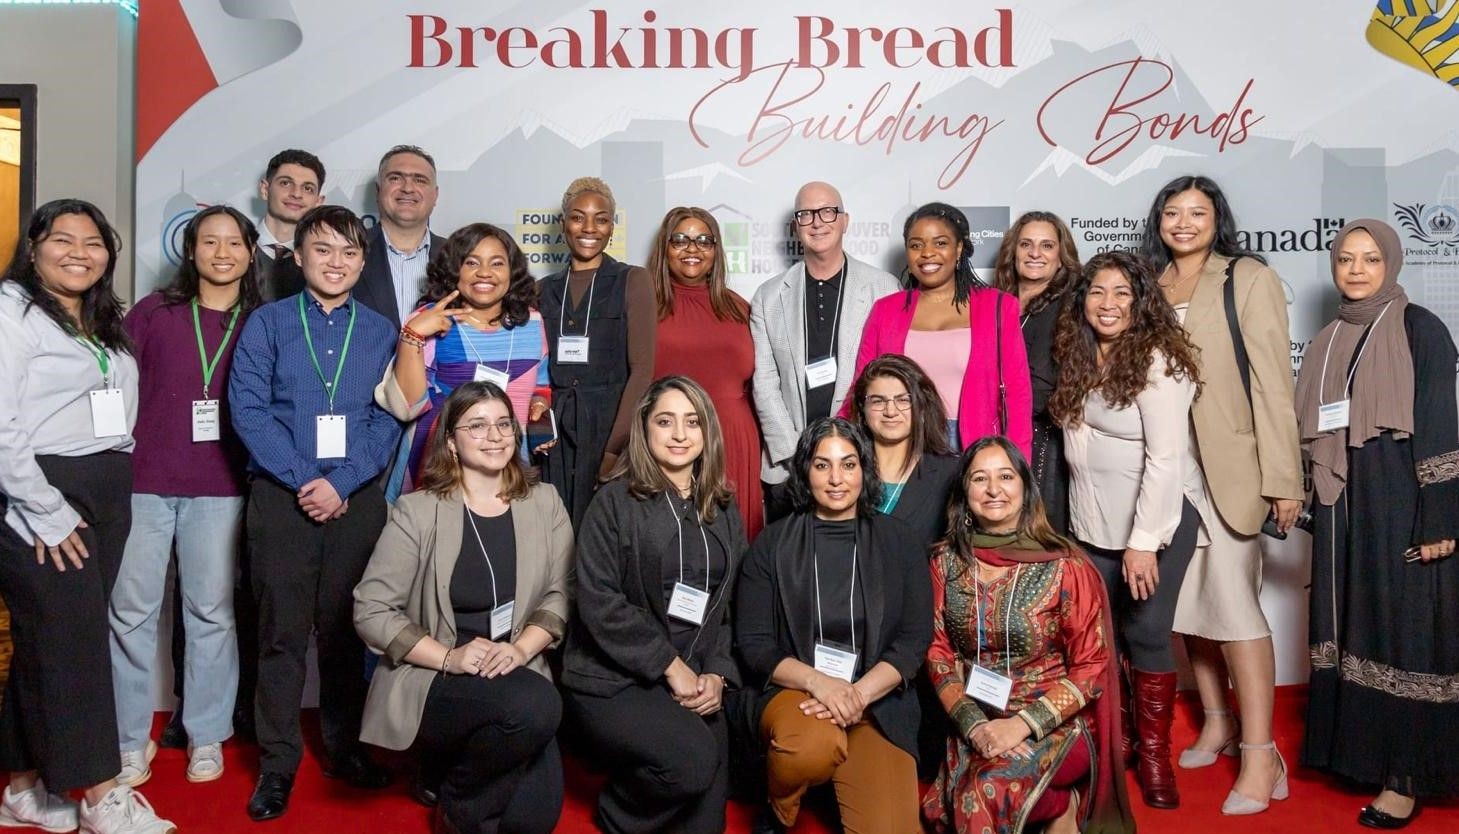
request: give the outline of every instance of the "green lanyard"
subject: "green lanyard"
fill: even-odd
[[[891,514],[897,504],[905,486],[905,481],[884,486],[882,499],[878,508],[882,514]]]
[[[233,311],[221,343],[210,362],[206,354],[200,321],[198,300],[194,298],[191,302],[191,308],[203,376],[203,400],[211,400],[209,392],[211,380],[218,364],[228,344],[240,313],[241,305],[235,304]]]
[[[355,322],[356,307],[352,304],[350,308],[349,325],[336,369],[333,381],[327,381],[316,354],[306,316],[306,293],[299,294],[299,312],[307,348],[312,362],[321,381],[325,386],[331,415],[334,412],[333,402],[351,341]]]
[[[86,337],[73,333],[73,335],[96,359],[103,378],[104,385],[111,388],[109,374],[110,362],[107,350],[93,337]]]

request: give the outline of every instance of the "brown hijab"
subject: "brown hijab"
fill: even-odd
[[[1403,248],[1394,228],[1380,220],[1365,218],[1352,221],[1340,230],[1331,247],[1332,271],[1336,282],[1339,252],[1349,234],[1363,229],[1376,241],[1386,268],[1381,287],[1367,298],[1357,301],[1342,299],[1337,318],[1322,330],[1305,352],[1296,391],[1296,404],[1302,441],[1311,456],[1314,484],[1320,504],[1334,505],[1346,482],[1349,447],[1356,448],[1388,429],[1402,439],[1413,432],[1414,366],[1405,326],[1406,293],[1396,280],[1403,264]],[[1319,432],[1319,407],[1350,396],[1349,426],[1339,429]],[[1369,334],[1352,377],[1350,393],[1346,393],[1353,357],[1365,331]]]

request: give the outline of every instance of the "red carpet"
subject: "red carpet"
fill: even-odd
[[[316,758],[308,754],[300,771],[289,812],[279,820],[255,825],[243,813],[251,789],[256,756],[251,748],[231,744],[226,747],[227,770],[221,780],[198,786],[184,781],[185,756],[182,751],[164,750],[153,763],[154,776],[142,790],[160,813],[178,824],[182,832],[273,834],[354,834],[358,833],[427,834],[429,813],[409,799],[404,781],[380,794],[353,790],[323,778]],[[1354,817],[1371,795],[1311,771],[1296,769],[1292,775],[1292,798],[1255,817],[1237,818],[1220,816],[1219,806],[1236,775],[1236,760],[1223,757],[1219,764],[1200,771],[1179,771],[1183,807],[1176,811],[1152,811],[1134,799],[1141,834],[1261,834],[1265,832],[1365,832]],[[592,832],[591,811],[599,779],[569,762],[566,804],[558,832]],[[1293,687],[1279,690],[1277,702],[1277,741],[1286,755],[1296,757],[1301,744],[1304,690]],[[1407,831],[1433,834],[1459,832],[1459,802],[1428,806]],[[1196,736],[1190,719],[1196,711],[1188,702],[1179,712],[1174,737],[1179,750]],[[729,812],[730,832],[746,832],[751,814],[748,808],[732,804]],[[795,830],[799,834],[835,831],[834,822],[804,818]]]

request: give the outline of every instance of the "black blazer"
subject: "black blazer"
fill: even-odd
[[[878,513],[858,520],[858,573],[861,578],[865,605],[865,669],[884,661],[896,668],[904,684],[869,706],[869,712],[886,739],[915,756],[920,709],[915,689],[907,685],[922,668],[932,634],[932,610],[930,572],[927,557],[918,548],[906,546],[916,535],[900,520]],[[763,691],[752,720],[757,725],[764,706],[781,688],[769,682],[773,670],[788,656],[811,664],[815,644],[814,583],[812,561],[808,557],[812,515],[802,511],[765,527],[746,557],[737,590],[735,617],[736,642],[747,673],[747,685],[759,685]]]
[[[576,542],[577,587],[573,615],[564,651],[561,683],[568,689],[605,698],[629,687],[657,682],[676,656],[680,656],[670,641],[662,578],[662,554],[673,545],[678,528],[662,499],[638,499],[629,493],[625,478],[617,478],[600,488],[587,509]],[[720,674],[729,685],[738,686],[739,676],[732,657],[731,596],[746,543],[741,516],[733,501],[706,528],[728,555],[727,572],[712,600],[699,635],[683,660],[698,674]]]
[[[360,279],[352,295],[366,306],[386,317],[398,329],[402,326],[395,300],[395,291],[382,224],[377,223],[367,234],[366,259]],[[445,245],[445,239],[430,232],[430,256],[433,260]]]
[[[959,457],[951,455],[936,455],[924,454],[910,475],[897,502],[890,515],[906,524],[916,536],[915,540],[922,549],[922,555],[930,559],[930,546],[946,534],[946,513],[949,495],[958,483]]]

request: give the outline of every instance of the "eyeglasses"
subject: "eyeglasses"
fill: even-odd
[[[503,418],[493,422],[481,420],[458,426],[452,431],[465,431],[474,439],[484,439],[490,437],[490,429],[495,429],[498,435],[502,437],[511,437],[514,433],[514,425],[512,420],[508,418]]]
[[[713,248],[718,242],[714,235],[702,234],[694,237],[681,233],[672,233],[668,239],[668,245],[673,250],[684,250],[692,244],[697,248],[702,250]]]
[[[864,398],[863,403],[864,410],[886,412],[888,405],[893,406],[897,412],[906,412],[911,408],[912,400],[909,394],[901,394],[890,398],[879,396],[869,396]]]
[[[833,223],[844,210],[839,206],[825,206],[814,209],[802,209],[794,212],[793,216],[797,224],[801,226],[810,226],[817,216],[825,224]]]

